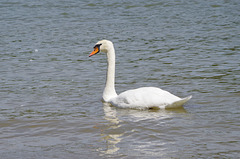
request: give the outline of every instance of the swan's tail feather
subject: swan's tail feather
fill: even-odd
[[[181,108],[183,104],[184,104],[193,97],[191,96],[187,96],[189,97],[182,98],[182,99],[171,104],[166,106],[165,108],[168,109],[177,108]]]

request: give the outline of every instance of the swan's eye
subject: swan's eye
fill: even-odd
[[[103,44],[96,44],[94,47],[94,50],[97,46],[97,48],[101,48],[99,47]]]
[[[100,46],[103,44],[98,44],[94,46],[94,50],[98,52],[100,51]]]

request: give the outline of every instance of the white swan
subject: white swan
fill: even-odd
[[[90,57],[100,52],[102,52],[106,53],[108,61],[107,77],[106,81],[106,85],[103,94],[103,100],[106,102],[110,103],[115,106],[122,108],[128,108],[143,109],[156,108],[160,109],[161,108],[177,108],[182,107],[182,105],[188,101],[193,96],[189,96],[185,98],[180,98],[166,91],[159,88],[153,87],[144,87],[136,89],[129,90],[122,93],[118,95],[117,94],[115,90],[115,52],[114,47],[112,42],[107,40],[102,40],[98,42],[97,42],[95,46],[94,47],[94,51],[88,56]]]

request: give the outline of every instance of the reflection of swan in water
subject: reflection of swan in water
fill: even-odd
[[[101,136],[103,136],[101,139],[101,140],[106,141],[107,145],[106,150],[97,150],[105,154],[113,154],[119,150],[119,147],[117,147],[117,144],[123,139],[121,138],[124,133],[123,132],[118,130],[121,126],[120,123],[121,121],[117,118],[117,114],[116,110],[112,109],[112,107],[110,107],[108,103],[103,103],[103,110],[104,108],[105,117],[104,117],[109,123],[107,127],[106,127],[104,131],[101,131]]]
[[[117,146],[122,140],[126,131],[134,133],[135,131],[135,127],[130,127],[129,126],[128,122],[135,122],[133,123],[140,122],[146,120],[157,120],[164,124],[164,119],[173,118],[171,117],[176,117],[176,114],[182,114],[187,113],[185,109],[184,108],[180,109],[166,110],[147,110],[143,111],[131,109],[123,109],[115,107],[113,107],[108,103],[103,102],[103,108],[105,115],[104,119],[105,118],[110,123],[108,125],[103,127],[101,125],[101,141],[105,141],[107,145],[105,150],[101,149],[97,150],[104,154],[102,155],[109,155],[114,154],[120,150],[120,147]],[[119,118],[124,118],[125,121],[120,120]],[[127,127],[126,129],[126,125],[127,123]],[[130,130],[126,130],[129,129],[130,128]]]

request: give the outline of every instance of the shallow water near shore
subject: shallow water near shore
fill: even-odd
[[[240,136],[240,46],[240,4],[238,0],[194,1],[135,1],[84,1],[30,1],[17,0],[13,1],[1,1],[0,6],[1,10],[0,70],[0,158],[22,158],[26,159],[35,158],[137,158],[238,158],[240,154],[239,146]],[[116,54],[116,87],[117,93],[130,89],[146,86],[153,86],[162,88],[180,97],[193,96],[191,100],[181,109],[161,110],[148,110],[120,109],[101,102],[102,93],[105,84],[106,64],[106,57],[102,52],[90,58],[88,57],[96,42],[103,39],[108,39],[114,43]]]

